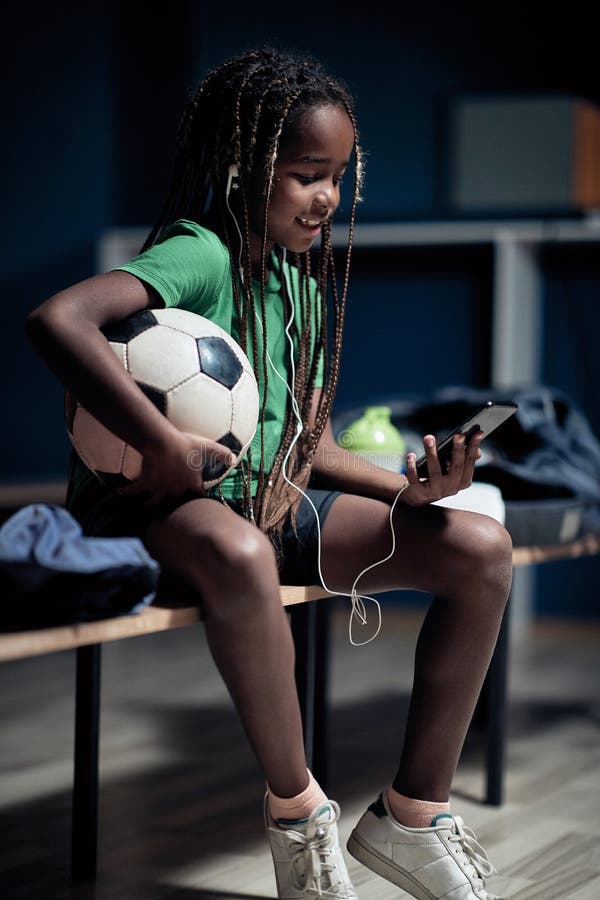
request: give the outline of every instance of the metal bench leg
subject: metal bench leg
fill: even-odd
[[[500,806],[503,800],[503,785],[505,746],[506,708],[509,638],[509,617],[510,599],[503,619],[484,687],[486,708],[487,730],[486,765],[487,781],[486,804]]]
[[[98,792],[98,770],[101,646],[97,644],[77,648],[76,669],[75,731],[71,853],[71,876],[74,881],[95,881],[97,872]]]
[[[329,598],[316,602],[316,627],[314,723],[313,742],[313,774],[325,792],[327,792],[329,776],[329,724],[328,711],[329,665],[330,627],[332,605]]]
[[[322,788],[326,791],[328,750],[327,717],[327,693],[330,605],[326,602],[310,602],[296,605],[290,609],[292,630],[296,654],[296,665],[295,672],[303,724],[307,763]]]
[[[315,601],[295,605],[290,608],[291,625],[295,648],[295,674],[303,725],[306,760],[308,767],[312,770],[313,762],[315,701],[316,649],[317,617]]]

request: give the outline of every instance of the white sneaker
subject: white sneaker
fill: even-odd
[[[304,900],[308,898],[322,898],[326,900],[359,900],[351,883],[339,843],[337,825],[340,813],[338,804],[328,799],[312,813],[305,822],[280,825],[273,819],[269,812],[267,795],[264,802],[264,819],[273,859],[279,900]]]
[[[431,828],[405,828],[394,819],[384,794],[375,801],[363,815],[351,834],[347,846],[349,852],[367,867],[420,900],[501,900],[485,890],[485,879],[496,871],[490,863],[484,850],[477,842],[474,833],[466,827],[460,817],[447,814],[438,815],[432,821]]]

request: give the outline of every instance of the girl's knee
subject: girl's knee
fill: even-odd
[[[509,591],[512,578],[512,541],[509,533],[504,526],[492,518],[485,516],[478,516],[477,521],[472,527],[472,543],[468,555],[471,571],[475,572],[483,582],[494,588],[498,601],[504,604],[508,598]]]
[[[503,525],[496,520],[488,516],[477,516],[477,520],[471,525],[474,552],[479,561],[495,564],[512,564],[512,541],[509,533]]]
[[[266,577],[273,577],[276,573],[275,555],[273,547],[267,537],[257,527],[249,526],[242,534],[227,536],[221,541],[217,550],[218,563],[221,570],[225,569],[226,577],[233,577],[245,584],[259,582]]]
[[[263,604],[279,603],[279,582],[273,547],[265,535],[249,524],[247,528],[236,529],[236,533],[217,533],[212,535],[204,553],[198,559],[194,567],[195,576],[202,598],[202,603],[206,616],[220,619],[240,615],[249,605],[256,616]]]
[[[206,619],[229,628],[238,628],[240,623],[261,622],[264,617],[282,609],[279,594],[279,579],[273,547],[268,539],[256,528],[249,526],[245,533],[213,539],[210,553],[211,559],[207,570],[198,576],[202,583],[201,592],[202,605]],[[198,568],[203,568],[203,562],[198,560]]]
[[[510,535],[503,525],[491,517],[478,514],[465,513],[461,519],[455,534],[455,577],[462,579],[469,579],[470,582],[477,581],[496,587],[498,596],[507,597],[512,575],[512,541]]]
[[[199,505],[206,501],[196,501],[175,512],[168,522],[155,523],[148,529],[146,540],[149,550],[163,566],[184,579],[203,596],[236,591],[241,595],[261,585],[279,583],[273,547],[265,535],[246,520],[232,514],[224,517],[217,508],[217,515],[209,508]],[[205,515],[207,508],[211,515]]]

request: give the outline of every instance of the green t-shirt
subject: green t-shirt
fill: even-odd
[[[160,242],[119,268],[136,276],[156,290],[167,307],[180,307],[211,319],[241,343],[231,281],[231,269],[228,250],[216,234],[192,221],[180,220],[165,230]],[[285,331],[286,313],[281,281],[281,261],[273,252],[269,260],[269,275],[265,290],[268,353],[284,381],[276,376],[269,364],[264,436],[265,471],[269,472],[280,444],[284,420],[289,398],[286,385],[291,383],[290,348]],[[284,264],[292,294],[296,328],[301,330],[298,269],[286,263]],[[220,484],[223,495],[229,499],[242,497],[241,473],[237,468]],[[251,445],[253,469],[252,492],[256,492],[261,440],[260,423]],[[258,354],[258,385],[261,405],[264,397],[263,350],[262,329],[257,324]],[[317,286],[314,279],[310,279],[313,315],[313,336],[318,318]],[[253,289],[257,314],[261,316],[260,284],[254,280]],[[315,386],[323,387],[323,362],[321,358]],[[252,358],[252,347],[248,340],[248,354]]]

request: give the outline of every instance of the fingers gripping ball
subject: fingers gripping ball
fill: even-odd
[[[175,308],[140,311],[103,329],[111,347],[143,392],[178,429],[217,441],[230,449],[235,456],[234,465],[228,468],[223,463],[205,462],[202,472],[206,488],[218,484],[239,461],[249,446],[257,427],[259,400],[255,376],[248,358],[233,338],[215,323],[194,313]],[[114,435],[84,409],[71,394],[67,394],[65,414],[69,438],[82,461],[104,481],[119,486],[137,478],[141,471],[142,458],[139,452]]]

